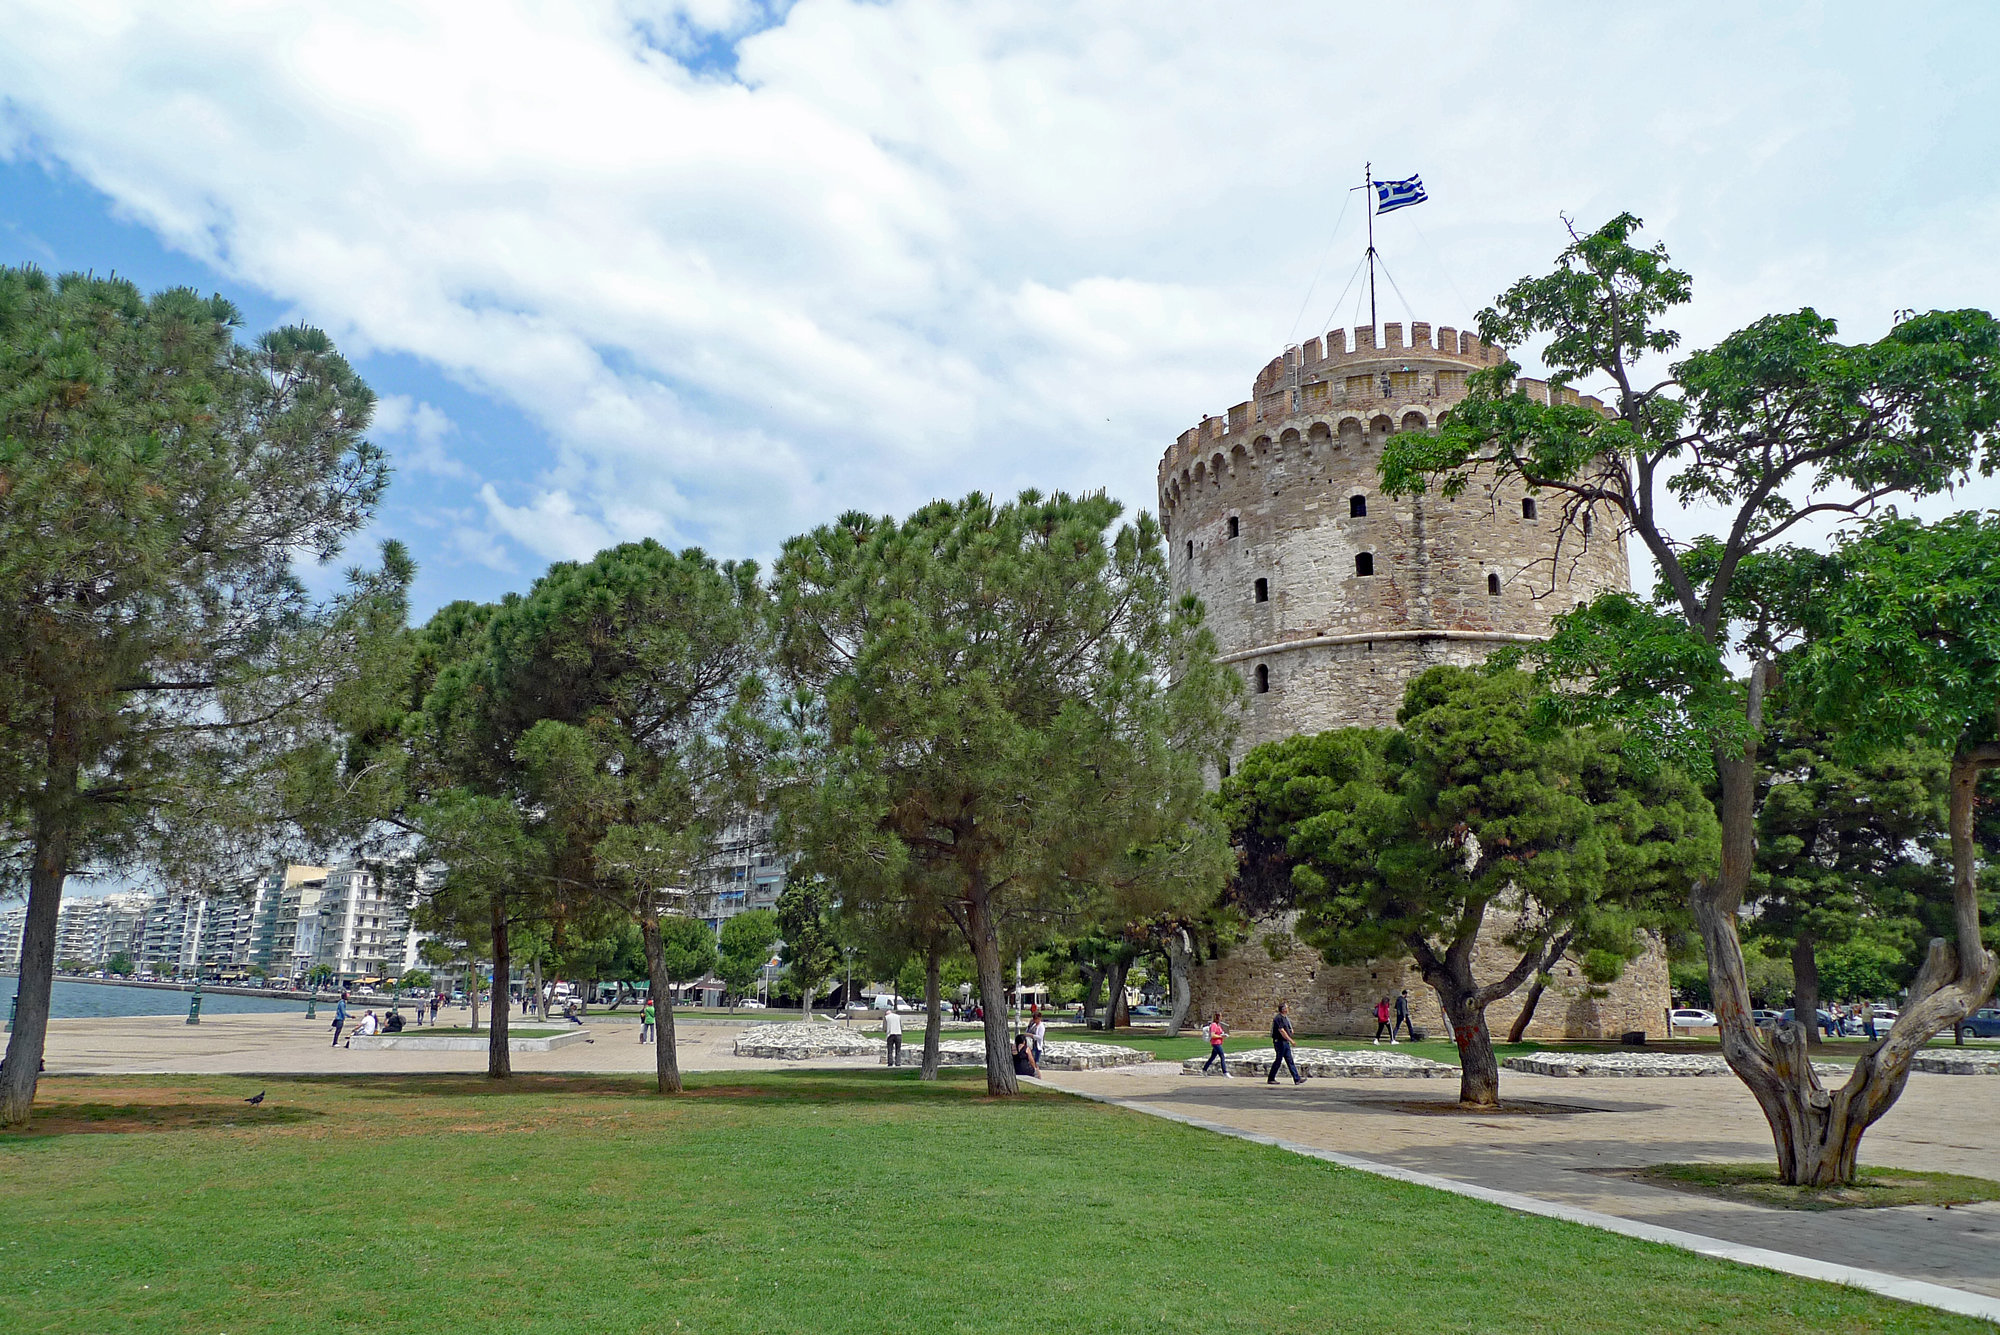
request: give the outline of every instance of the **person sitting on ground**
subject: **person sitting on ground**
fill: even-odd
[[[405,1020],[399,1011],[392,1011],[384,1022],[384,1031],[388,1033],[400,1033],[405,1027]]]
[[[1017,1075],[1040,1076],[1039,1068],[1028,1046],[1028,1039],[1024,1033],[1016,1037],[1013,1053],[1014,1070]]]

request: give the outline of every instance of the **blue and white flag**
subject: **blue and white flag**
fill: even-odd
[[[1375,181],[1374,185],[1378,196],[1376,213],[1383,213],[1424,202],[1427,198],[1420,176],[1414,176],[1400,181]]]

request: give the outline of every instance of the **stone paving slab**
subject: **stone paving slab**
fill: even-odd
[[[1393,1051],[1321,1049],[1295,1046],[1292,1054],[1301,1074],[1313,1078],[1373,1078],[1458,1079],[1459,1067]],[[1269,1077],[1277,1053],[1272,1048],[1227,1053],[1228,1066],[1233,1075]],[[1181,1065],[1182,1074],[1201,1076],[1206,1058],[1187,1058]]]
[[[1722,1056],[1637,1052],[1575,1053],[1546,1052],[1511,1056],[1501,1064],[1505,1070],[1558,1078],[1588,1078],[1713,1077],[1733,1075]],[[1844,1082],[1853,1068],[1839,1063],[1814,1063],[1814,1070],[1822,1077],[1834,1077]]]

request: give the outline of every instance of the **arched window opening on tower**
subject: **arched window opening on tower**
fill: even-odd
[[[1364,577],[1372,576],[1374,572],[1374,565],[1372,553],[1363,552],[1357,554],[1355,558],[1355,572],[1357,576]]]
[[[1259,603],[1268,602],[1269,596],[1268,581],[1262,577],[1254,581],[1254,600]]]
[[[1529,520],[1536,519],[1536,501],[1531,497],[1522,499],[1522,517]]]
[[[1191,560],[1194,554],[1194,545],[1191,539],[1186,541],[1186,557]]]
[[[1222,779],[1228,779],[1231,775],[1231,765],[1229,759],[1225,758],[1220,761],[1219,768],[1219,774]]]
[[[1259,664],[1255,670],[1255,689],[1257,693],[1269,693],[1269,670],[1267,665]]]
[[[1365,517],[1367,512],[1366,496],[1362,495],[1355,495],[1350,498],[1350,517]]]
[[[1229,538],[1235,538],[1239,536],[1240,529],[1239,518],[1236,516],[1230,516],[1227,521],[1227,530]]]
[[[1499,597],[1501,593],[1501,581],[1497,573],[1488,573],[1487,578],[1487,592],[1489,596]]]

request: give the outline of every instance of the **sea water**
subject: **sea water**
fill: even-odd
[[[99,981],[59,978],[52,983],[51,1019],[163,1015],[185,1016],[189,1010],[191,991],[127,986]],[[263,1013],[284,1012],[303,1013],[306,1001],[246,996],[203,991],[202,1014]],[[12,1013],[12,1002],[18,986],[17,975],[0,975],[0,1020]]]

